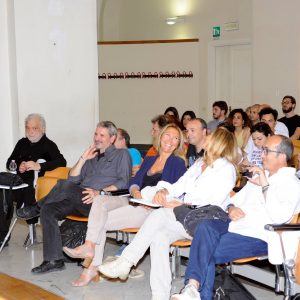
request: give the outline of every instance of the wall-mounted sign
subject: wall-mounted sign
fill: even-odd
[[[215,39],[219,39],[220,37],[220,26],[214,26],[213,29],[213,38]]]

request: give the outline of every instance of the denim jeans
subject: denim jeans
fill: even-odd
[[[63,219],[68,215],[74,214],[82,216],[88,216],[92,204],[84,204],[82,201],[83,196],[82,192],[84,189],[70,181],[66,180],[59,180],[55,187],[51,190],[49,194],[39,201],[38,204],[41,209],[40,215],[43,233],[43,250],[44,260],[54,260],[63,259],[62,244],[60,230],[58,225],[58,221]]]
[[[247,257],[263,255],[267,254],[267,243],[259,239],[228,232],[228,228],[229,222],[225,222],[220,220],[205,220],[199,224],[192,242],[188,265],[185,276],[185,283],[187,283],[189,279],[196,279],[200,284],[200,292],[202,300],[212,300],[213,294],[212,296],[215,274],[215,264],[220,264],[229,262],[236,259]]]

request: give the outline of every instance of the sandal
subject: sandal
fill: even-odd
[[[76,287],[87,286],[91,281],[96,282],[100,281],[100,277],[96,267],[92,266],[88,267],[90,268],[85,268],[78,279],[72,282],[72,286]]]

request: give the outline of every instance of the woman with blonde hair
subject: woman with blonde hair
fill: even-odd
[[[132,266],[136,264],[141,259],[150,245],[151,266],[150,277],[150,284],[152,292],[152,300],[169,299],[171,287],[171,273],[169,263],[169,247],[172,242],[181,239],[191,239],[191,237],[186,231],[182,224],[176,220],[173,208],[186,204],[198,207],[210,204],[218,206],[224,209],[230,197],[230,192],[234,186],[236,178],[236,171],[235,164],[237,153],[236,139],[233,134],[224,128],[217,128],[207,140],[206,149],[204,157],[196,161],[188,170],[176,183],[172,184],[161,181],[156,185],[159,189],[154,198],[153,202],[165,207],[154,211],[151,214],[144,223],[130,245],[125,248],[121,256],[116,261],[105,263],[99,267],[99,271],[108,277],[126,279]]]
[[[136,227],[140,227],[153,209],[142,206],[133,206],[129,204],[127,197],[99,196],[94,199],[89,216],[88,227],[85,244],[74,249],[64,247],[63,249],[66,254],[74,258],[81,258],[85,259],[83,264],[85,267],[79,279],[72,283],[73,286],[83,286],[88,285],[90,281],[99,279],[97,268],[102,262],[104,248],[106,240],[106,231],[118,230],[123,228]],[[159,135],[156,147],[159,154],[155,156],[146,157],[135,177],[131,181],[129,185],[129,192],[133,198],[141,199],[143,191],[142,189],[151,186],[155,186],[160,180],[164,180],[170,184],[175,182],[183,175],[186,170],[183,143],[183,134],[179,127],[174,124],[169,124],[164,127]]]

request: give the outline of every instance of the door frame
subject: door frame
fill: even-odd
[[[215,78],[216,78],[216,47],[231,46],[247,45],[251,46],[252,44],[252,40],[250,39],[237,39],[235,40],[222,40],[212,41],[208,43],[208,85],[207,114],[207,119],[211,119],[211,111],[210,109],[215,101],[217,101],[215,92],[216,84]]]

